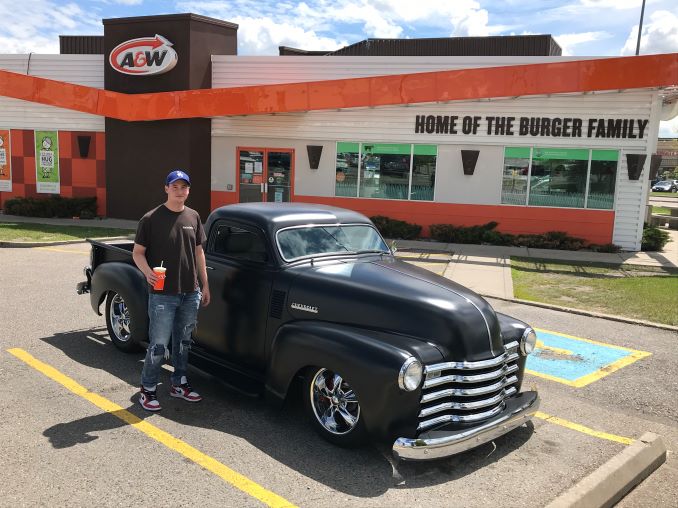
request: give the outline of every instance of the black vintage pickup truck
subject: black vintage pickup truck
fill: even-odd
[[[189,361],[197,366],[281,403],[290,393],[294,380],[301,379],[303,403],[311,424],[323,437],[341,446],[361,444],[368,436],[393,443],[394,455],[405,460],[425,460],[449,456],[488,442],[526,422],[538,410],[539,398],[535,391],[521,391],[526,358],[535,346],[536,334],[527,324],[497,312],[479,295],[445,278],[397,259],[369,219],[353,211],[317,205],[265,203],[230,205],[213,211],[207,221],[206,257],[213,303],[200,310]],[[90,293],[91,307],[99,314],[104,303],[107,326],[113,343],[122,351],[134,351],[147,344],[147,283],[131,259],[132,243],[111,245],[92,241],[91,264],[84,269],[88,280],[77,285],[78,293]]]

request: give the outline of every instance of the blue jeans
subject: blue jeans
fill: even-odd
[[[186,375],[188,360],[188,353],[192,342],[191,335],[197,324],[197,315],[201,299],[201,292],[199,291],[169,295],[149,293],[148,305],[149,325],[149,344],[142,371],[141,382],[144,387],[151,389],[157,385],[160,373],[164,360],[169,359],[170,355],[168,347],[171,339],[172,361],[174,372],[171,376],[171,382],[175,385],[181,384],[181,378]]]

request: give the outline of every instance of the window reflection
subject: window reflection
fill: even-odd
[[[362,251],[373,251],[390,252],[379,234],[369,225],[332,225],[324,226],[318,225],[282,230],[277,233],[277,239],[282,257],[288,261],[304,257],[348,253],[358,253]]]
[[[379,143],[342,143],[337,143],[335,196],[341,196],[405,200],[423,200],[432,201],[434,196],[435,176],[437,157],[437,147],[432,145],[393,144]]]
[[[335,196],[357,197],[358,170],[359,162],[359,143],[337,143]]]
[[[601,209],[613,209],[619,150],[599,150],[576,148],[552,148],[506,147],[504,153],[504,162],[501,201],[504,204],[542,206]],[[529,192],[527,184],[529,174]]]

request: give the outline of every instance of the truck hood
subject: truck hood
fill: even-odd
[[[448,279],[390,256],[367,257],[320,263],[293,268],[297,273],[292,282],[287,303],[288,310],[295,319],[314,319],[391,332],[414,337],[436,346],[446,359],[476,361],[492,357],[503,352],[499,321],[494,310],[484,299],[472,291]]]

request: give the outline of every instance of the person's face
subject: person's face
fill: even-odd
[[[187,198],[190,191],[190,187],[185,180],[178,180],[167,186],[165,186],[165,191],[167,194],[169,199],[176,202],[184,202]]]

